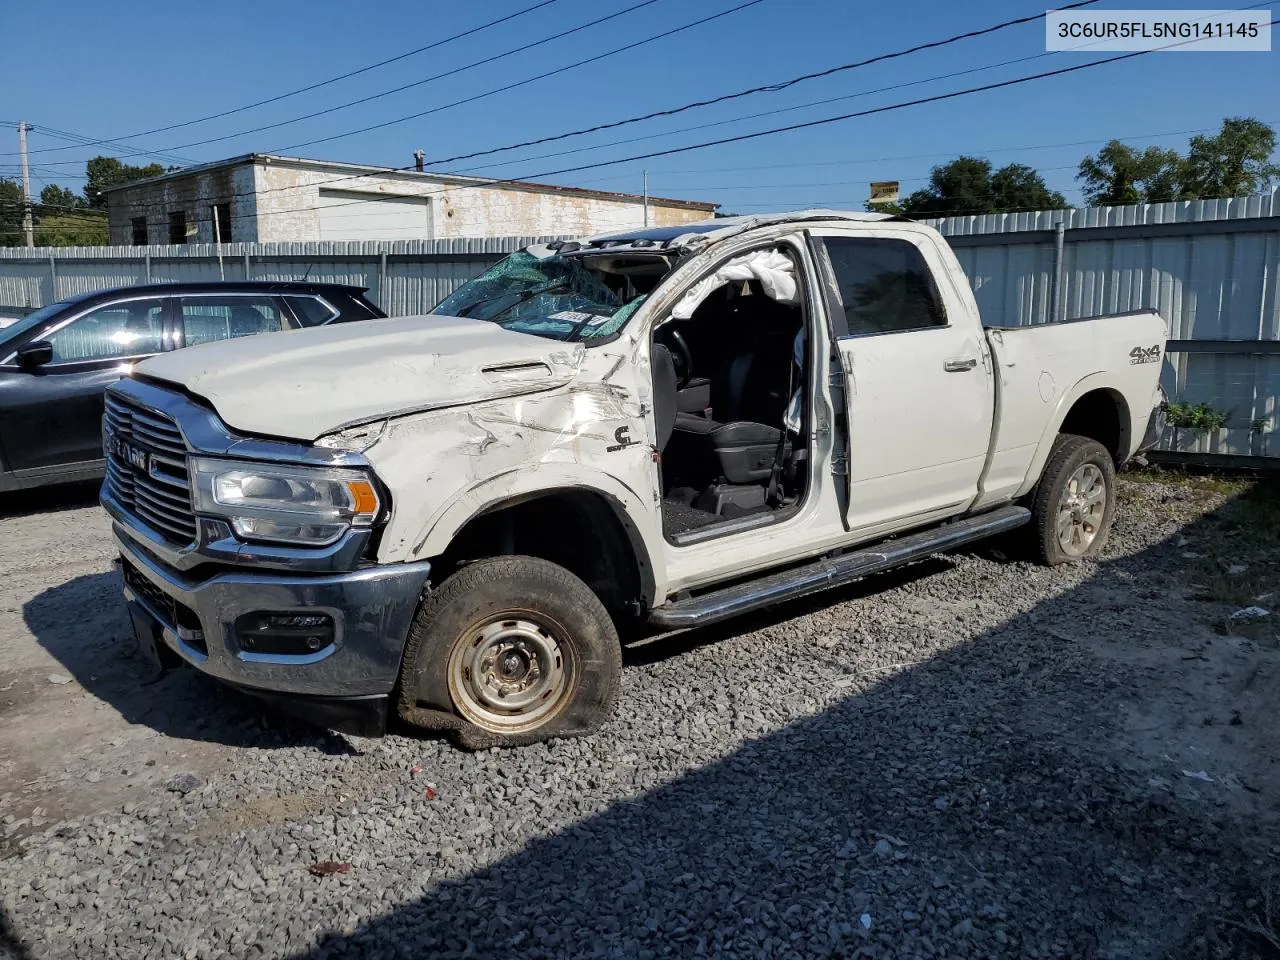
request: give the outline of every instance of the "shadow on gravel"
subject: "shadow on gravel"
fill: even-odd
[[[1090,643],[1122,644],[1143,633],[1166,588],[1176,550],[1163,545],[1098,566],[1086,581],[924,663],[875,680],[824,712],[742,745],[736,752],[530,844],[521,851],[441,886],[346,935],[330,935],[304,957],[445,957],[680,956],[1180,958],[1270,956],[1225,935],[1209,917],[1228,912],[1246,859],[1225,824],[1226,813],[1194,785],[1160,789],[1143,768],[1126,769],[1125,707],[1142,697],[1143,673],[1117,659],[1099,660]],[[894,578],[883,578],[761,616],[754,625],[780,622],[811,609],[896,586]],[[631,654],[631,662],[651,662],[753,626],[740,622],[669,639],[676,647]],[[413,876],[404,876],[404,892],[448,869],[452,854],[423,837]],[[581,790],[591,796],[593,771],[583,768]],[[927,566],[897,576],[926,576]],[[494,758],[480,755],[477,773]]]
[[[31,960],[31,954],[18,938],[9,919],[2,905],[0,905],[0,960]]]
[[[66,484],[0,494],[0,518],[13,517],[96,506],[101,483],[96,480],[71,484]]]
[[[830,606],[871,596],[932,576],[952,568],[955,564],[944,556],[936,556],[911,565],[780,605],[751,613],[708,627],[681,630],[647,636],[626,645],[623,650],[624,667],[629,668],[652,664],[708,646],[712,646],[728,638],[768,627],[815,612]]]
[[[191,669],[180,668],[160,673],[137,651],[121,590],[120,576],[115,572],[80,576],[44,591],[23,606],[23,615],[27,628],[84,690],[113,708],[129,723],[146,725],[166,736],[233,746],[290,747],[310,745],[328,754],[350,754],[354,749],[339,735],[280,717],[253,698],[219,684]]]

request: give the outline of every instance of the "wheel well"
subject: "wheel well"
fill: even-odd
[[[563,567],[583,580],[613,615],[632,612],[652,589],[651,569],[634,528],[619,515],[622,508],[604,495],[592,491],[558,490],[495,505],[469,520],[454,537],[445,553],[434,562],[432,579],[439,582],[467,562],[492,556],[519,555],[539,557]]]
[[[1122,397],[1107,389],[1098,389],[1085,394],[1075,401],[1059,429],[1060,433],[1083,436],[1095,440],[1104,446],[1118,465],[1123,455],[1122,444],[1127,438],[1126,421],[1127,405]]]

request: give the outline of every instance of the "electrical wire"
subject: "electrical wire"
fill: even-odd
[[[846,114],[695,144],[681,146],[634,156],[527,175],[520,179],[484,180],[469,184],[461,184],[422,194],[423,198],[469,187],[495,187],[545,177],[620,164],[637,160],[672,155],[794,131],[961,97],[1071,73],[1132,59],[1195,41],[1191,40],[1167,45],[1163,47],[1127,53],[1085,63],[950,92]],[[263,211],[240,215],[233,215],[233,219],[258,217],[320,209],[316,206],[278,211]],[[365,173],[339,179],[350,179],[370,175]],[[348,204],[331,204],[328,209]],[[362,203],[367,201],[359,200],[351,203]]]
[[[1147,55],[1179,44],[1171,44],[1166,47],[1127,53],[1090,62],[935,95],[929,97],[882,106],[863,111],[770,129],[718,140],[672,148],[639,156],[593,163],[563,170],[527,175],[523,180],[609,166],[640,159],[678,154],[706,148],[849,120],[869,115],[894,111],[930,103],[943,101],[1090,69]],[[419,195],[425,198],[469,187],[493,187],[523,182],[519,180],[486,180],[470,184],[447,187]],[[320,209],[318,205],[313,207],[300,208],[278,211],[262,211],[241,215],[233,215],[233,219],[258,217]],[[330,204],[328,210],[349,204]],[[358,200],[350,203],[362,203],[368,201]]]
[[[434,160],[435,164],[455,162],[565,139],[620,127],[656,118],[669,116],[761,93],[778,92],[808,81],[902,57],[925,50],[938,48],[1005,29],[1009,27],[1043,19],[1048,14],[1043,11],[1037,14],[1014,19],[892,52],[806,74],[776,83],[758,86],[735,92],[633,117],[510,145]],[[1099,0],[1079,0],[1060,9],[1070,9],[1092,5]]]
[[[127,135],[115,140],[128,140],[190,126],[242,112],[315,90],[408,58],[518,18],[559,1],[555,0],[542,0],[512,13],[407,52],[274,96],[220,112]],[[60,147],[31,152],[51,152],[72,149],[68,147]],[[112,140],[97,140],[94,144],[107,144],[116,142]],[[0,121],[5,125],[11,121]]]

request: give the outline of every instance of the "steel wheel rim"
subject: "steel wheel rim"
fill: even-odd
[[[1105,515],[1107,503],[1107,488],[1105,475],[1096,464],[1089,462],[1081,465],[1069,476],[1060,499],[1056,522],[1056,533],[1059,545],[1066,555],[1077,557],[1084,556],[1096,540]]]
[[[480,728],[501,733],[520,732],[544,723],[567,702],[577,670],[571,647],[559,638],[560,627],[527,611],[513,611],[491,618],[460,636],[451,653],[448,673],[451,698],[463,717]]]

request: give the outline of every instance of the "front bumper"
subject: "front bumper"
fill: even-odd
[[[378,565],[343,573],[312,575],[266,572],[221,572],[200,580],[167,568],[138,546],[117,524],[114,535],[127,571],[125,593],[137,630],[153,625],[165,647],[197,670],[252,693],[319,698],[348,698],[385,697],[395,686],[406,637],[430,571],[428,562]],[[235,634],[236,619],[256,612],[285,613],[327,613],[334,621],[334,643],[315,653],[292,655],[242,651]]]

